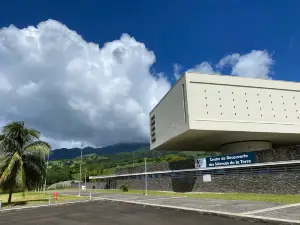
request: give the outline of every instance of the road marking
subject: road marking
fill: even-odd
[[[271,211],[282,209],[293,207],[295,207],[300,206],[300,203],[296,203],[294,204],[290,204],[281,206],[266,208],[258,210],[250,211],[242,213],[239,214],[243,215],[254,214],[266,212]]]
[[[84,203],[94,201],[92,200],[82,200],[78,201],[63,202],[59,203],[54,203],[50,205],[48,204],[35,205],[29,206],[23,206],[19,207],[7,208],[0,209],[0,213],[2,213],[10,211],[16,211],[28,209],[31,209],[43,207],[51,207],[55,206],[66,205],[78,203]],[[101,199],[95,199],[96,201]]]
[[[231,213],[219,211],[206,210],[194,208],[169,205],[165,205],[149,203],[145,203],[137,201],[133,201],[114,199],[97,197],[97,200],[102,200],[118,202],[122,202],[126,203],[135,204],[154,207],[170,209],[174,209],[197,212],[205,214],[210,214],[218,216],[226,216],[230,218],[247,219],[268,222],[276,222],[276,223],[280,222],[280,224],[300,224],[300,220],[283,219],[279,218],[269,217],[250,215],[246,215],[238,213]]]
[[[181,198],[185,198],[188,196],[182,196],[178,197],[163,197],[159,198],[147,199],[139,199],[136,201],[148,201],[157,200],[172,199]]]

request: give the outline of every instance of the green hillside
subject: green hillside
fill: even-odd
[[[116,168],[133,167],[131,166],[143,165],[145,156],[146,157],[148,164],[154,163],[167,162],[205,157],[212,155],[216,155],[219,153],[213,152],[169,152],[165,151],[161,152],[155,151],[150,151],[149,148],[141,148],[133,152],[121,152],[114,154],[104,154],[94,153],[88,154],[83,156],[83,166],[82,170],[83,178],[84,179],[85,170],[87,170],[87,176],[114,174],[116,169]],[[80,156],[72,159],[68,159],[54,160],[49,162],[47,181],[49,185],[60,181],[73,180],[79,180]]]

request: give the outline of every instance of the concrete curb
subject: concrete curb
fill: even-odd
[[[94,197],[94,199],[102,200],[106,201],[119,202],[123,203],[141,205],[145,207],[147,206],[151,207],[168,209],[173,210],[179,210],[196,212],[200,213],[204,215],[212,215],[221,216],[234,219],[244,220],[254,222],[263,222],[275,224],[282,224],[287,225],[300,224],[300,220],[290,220],[286,219],[274,218],[258,216],[245,215],[237,213],[230,213],[218,211],[214,211],[198,209],[194,208],[185,207],[181,207],[169,205],[162,205],[149,203],[145,203],[136,201],[121,200],[115,199],[106,198],[98,197]]]
[[[18,207],[8,208],[4,209],[0,209],[0,213],[3,213],[11,211],[18,211],[22,210],[33,209],[43,207],[51,207],[65,205],[79,203],[87,203],[93,201],[98,201],[102,199],[93,199],[91,200],[82,200],[76,201],[64,202],[51,204],[37,205],[28,206]]]
[[[168,205],[164,205],[149,203],[145,203],[137,201],[123,200],[114,199],[108,198],[97,197],[93,197],[92,200],[84,200],[68,202],[57,203],[49,205],[48,204],[42,205],[34,205],[30,206],[18,207],[4,209],[0,209],[0,213],[5,213],[5,212],[25,210],[38,208],[43,207],[52,207],[71,204],[81,203],[85,203],[97,201],[103,201],[118,202],[122,203],[140,205],[144,207],[150,207],[161,208],[171,210],[178,210],[196,212],[205,215],[212,215],[219,216],[247,221],[256,222],[263,222],[275,224],[292,225],[300,224],[300,220],[291,220],[276,218],[272,218],[259,216],[243,215],[243,213],[230,213],[219,211],[213,211],[187,207],[183,207]]]

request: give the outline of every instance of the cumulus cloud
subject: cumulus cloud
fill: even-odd
[[[205,74],[214,74],[218,72],[214,71],[214,70],[211,64],[205,61],[206,62],[202,62],[202,63],[197,65],[193,68],[189,69],[188,72],[197,72]]]
[[[235,53],[231,55],[228,55],[224,57],[220,60],[216,66],[217,68],[221,69],[226,66],[230,65],[231,66],[235,65],[238,61],[240,57],[240,54],[236,53]]]
[[[197,65],[193,68],[187,70],[187,72],[195,72],[205,74],[216,74],[217,72],[215,71],[210,63],[205,61],[200,64]],[[177,80],[181,77],[182,73],[181,74],[182,68],[183,67],[179,64],[174,64],[173,67],[173,73],[176,80]]]
[[[178,80],[181,76],[181,72],[182,68],[181,65],[177,64],[174,64],[173,67],[173,71],[175,79]]]
[[[148,114],[151,110],[170,88],[170,84],[163,73],[154,74],[151,69],[155,61],[155,54],[147,49],[144,44],[139,42],[127,34],[123,34],[119,39],[106,43],[102,46],[86,41],[78,34],[59,22],[52,20],[39,23],[36,27],[32,26],[21,29],[14,26],[4,27],[0,31],[0,126],[11,120],[25,120],[27,125],[42,131],[43,139],[50,142],[54,148],[67,147],[79,147],[83,139],[88,146],[103,146],[119,142],[133,142],[148,141]],[[205,61],[188,70],[208,74],[217,74],[229,67],[232,75],[262,78],[269,78],[273,61],[268,51],[253,51],[243,55],[236,53],[224,57],[216,65]],[[178,64],[173,67],[176,80],[180,77],[183,68]]]
[[[218,68],[222,68],[227,65],[231,66],[232,67],[231,72],[232,75],[236,75],[238,76],[254,78],[271,79],[271,67],[274,63],[274,62],[271,56],[267,51],[262,51],[254,50],[249,53],[244,55],[241,55],[237,53],[230,55],[227,56],[221,59],[217,65]]]
[[[273,60],[271,55],[266,51],[256,50],[255,50],[243,55],[236,53],[226,56],[220,59],[218,63],[214,66],[206,61],[200,64],[196,65],[194,68],[187,70],[193,72],[197,72],[205,74],[220,74],[226,68],[230,68],[230,75],[240,76],[245,77],[265,79],[271,79],[271,69],[274,64],[274,60]]]
[[[54,147],[69,147],[76,146],[83,140],[90,145],[103,146],[117,142],[136,141],[148,141],[148,114],[153,107],[170,88],[170,84],[164,76],[150,73],[150,68],[155,62],[155,54],[147,49],[144,44],[137,41],[131,36],[124,34],[119,39],[107,43],[102,47],[86,41],[78,34],[57,21],[49,20],[38,24],[36,28],[32,26],[22,29],[12,26],[0,28],[0,100],[1,104],[0,117],[2,121],[25,120],[27,124],[41,131],[46,139],[52,143]]]

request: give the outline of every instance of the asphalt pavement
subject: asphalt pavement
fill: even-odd
[[[93,199],[106,199],[114,201],[132,202],[143,205],[154,205],[170,207],[176,207],[188,209],[196,211],[202,211],[211,212],[215,214],[228,214],[238,216],[243,216],[255,218],[259,217],[267,220],[271,220],[291,222],[300,224],[300,203],[292,204],[268,202],[255,201],[235,200],[212,199],[196,198],[181,196],[175,197],[163,195],[152,195],[130,194],[99,192],[92,192]],[[77,194],[77,191],[68,191],[64,194]],[[82,195],[89,195],[89,192],[83,192]]]
[[[239,220],[223,217],[208,215],[203,215],[195,212],[170,210],[166,209],[150,207],[143,207],[140,205],[125,204],[120,202],[94,201],[81,203],[76,203],[69,205],[64,205],[31,209],[25,209],[18,211],[0,212],[0,224],[6,225],[10,224],[17,225],[27,225],[31,224],[36,225],[94,225],[140,225],[182,225],[186,224],[191,225],[222,225],[226,224],[235,225],[250,225],[255,224],[252,222]],[[266,223],[254,223],[259,225],[262,224],[266,225]]]

